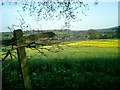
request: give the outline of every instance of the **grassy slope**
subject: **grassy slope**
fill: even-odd
[[[60,48],[58,53],[53,52],[49,52],[45,50],[43,50],[47,56],[47,57],[44,56],[39,53],[35,50],[26,49],[29,60],[30,72],[32,83],[33,89],[40,88],[51,89],[55,88],[54,89],[58,88],[67,89],[71,88],[74,89],[91,89],[89,88],[95,89],[93,88],[102,89],[116,89],[120,88],[120,61],[118,58],[118,48],[116,47],[106,47],[86,46],[73,46],[71,47],[65,46]],[[18,61],[17,63],[15,59],[12,63],[12,65],[4,71],[3,72],[3,87],[7,87],[6,86],[11,90],[11,88],[15,88],[22,87],[22,83],[21,78],[19,74]],[[53,48],[54,52],[55,51],[59,50],[57,48]],[[4,66],[7,62],[4,62],[3,65]]]

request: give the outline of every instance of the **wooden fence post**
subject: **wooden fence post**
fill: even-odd
[[[26,52],[25,51],[25,47],[19,47],[18,49],[17,47],[17,52],[19,64],[22,78],[23,82],[23,83],[25,90],[32,90],[31,82],[30,78],[29,73],[27,62]],[[22,38],[23,34],[22,30],[20,29],[16,30],[14,30],[14,37],[16,44],[16,46],[19,46],[24,45],[24,39]]]

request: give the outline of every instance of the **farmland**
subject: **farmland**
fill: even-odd
[[[114,2],[109,2],[105,3],[95,0],[92,2],[88,2],[84,0],[23,0],[1,0],[0,5],[1,24],[0,27],[0,46],[1,44],[0,51],[1,56],[0,65],[0,89],[5,90],[55,90],[59,89],[64,90],[116,90],[120,90],[120,28],[119,19],[120,3]]]
[[[33,50],[29,49],[31,48],[26,48],[26,52],[28,60],[28,64],[30,69],[30,73],[32,84],[32,86],[34,90],[39,89],[60,89],[58,88],[65,89],[73,89],[77,90],[82,89],[99,89],[97,90],[106,89],[113,89],[117,90],[120,86],[120,69],[119,50],[118,40],[116,39],[99,39],[97,40],[88,40],[68,42],[64,42],[59,44],[60,45],[45,46],[41,47],[37,47],[37,49],[42,50],[40,51],[44,53],[37,52],[39,51],[35,49]],[[7,90],[11,89],[22,88],[22,82],[18,65],[18,62],[16,58],[14,58],[10,66],[3,70],[3,87],[5,88],[7,84]],[[7,57],[9,58],[4,62],[3,63],[3,67],[7,65],[10,61],[8,60],[11,58]],[[16,55],[16,52],[14,52],[14,55]],[[6,52],[1,52],[4,53]]]

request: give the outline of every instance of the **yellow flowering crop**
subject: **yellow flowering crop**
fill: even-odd
[[[86,41],[82,41],[68,44],[66,45],[73,46],[84,46],[93,47],[91,46],[100,47],[120,47],[118,44],[118,40],[88,40]]]
[[[104,39],[106,40],[102,39],[104,40],[100,39],[102,40],[98,39],[100,40],[93,40],[79,41],[67,44],[62,45],[64,44],[59,44],[59,46],[79,46],[92,47],[117,47],[115,48],[120,47],[118,44],[118,40],[116,39]],[[43,46],[43,48],[51,48],[54,46]]]
[[[43,46],[43,48],[52,48],[52,46]]]

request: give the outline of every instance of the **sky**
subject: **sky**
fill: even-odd
[[[117,0],[106,0],[106,2],[104,2],[102,1],[98,3],[95,7],[94,2],[87,2],[89,6],[89,10],[86,12],[87,16],[85,16],[82,14],[80,14],[78,15],[79,19],[83,19],[81,21],[77,21],[71,22],[71,25],[70,30],[82,30],[95,29],[106,28],[113,27],[118,25],[118,4]],[[38,23],[37,24],[35,20],[34,19],[36,18],[29,16],[29,12],[23,12],[21,8],[21,5],[17,4],[19,5],[8,5],[0,6],[0,22],[1,20],[0,25],[0,31],[8,31],[10,30],[5,27],[12,26],[14,23],[14,25],[18,25],[20,24],[20,20],[18,19],[21,19],[20,15],[21,14],[24,18],[26,22],[26,26],[27,25],[29,24],[31,27],[31,29],[48,30],[57,29],[61,29],[64,24],[64,19],[59,20],[47,21],[43,20]],[[18,11],[17,11],[18,9],[20,13],[19,15]]]

